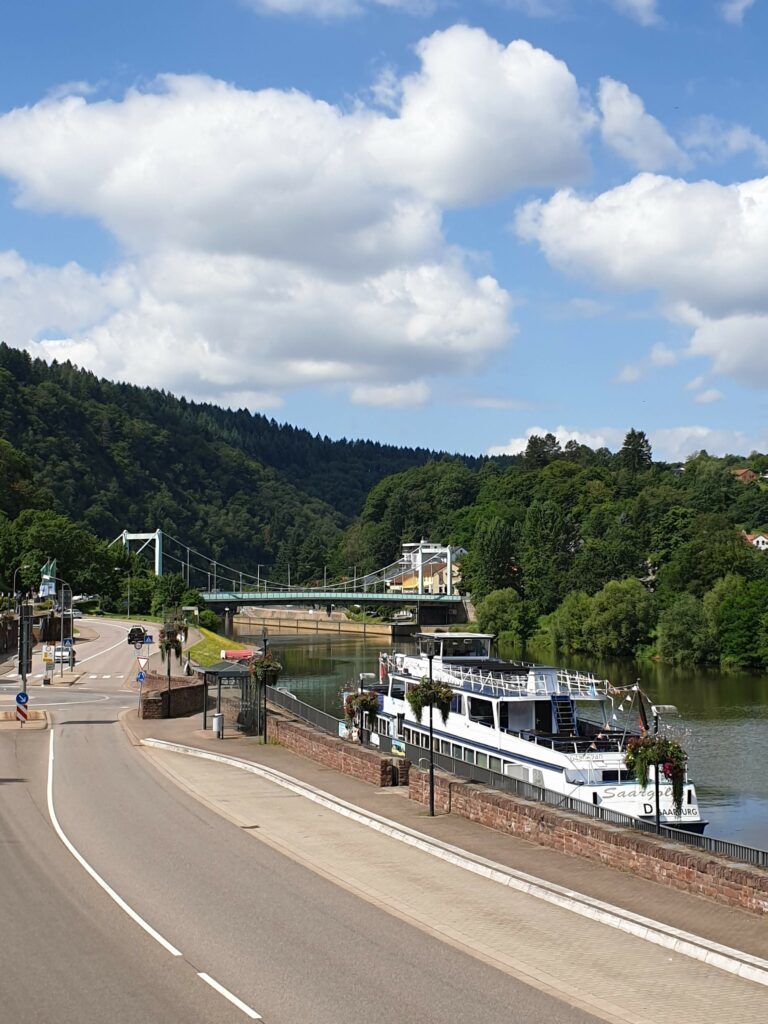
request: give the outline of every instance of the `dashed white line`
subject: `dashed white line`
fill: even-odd
[[[264,1018],[218,982],[206,973],[202,972],[198,972],[198,976],[205,982],[249,1017],[255,1020],[260,1020]]]
[[[68,850],[87,872],[117,905],[126,913],[145,931],[173,956],[182,956],[182,953],[169,942],[124,901],[119,895],[95,870],[84,858],[74,846],[63,831],[58,821],[55,811],[53,801],[54,734],[53,729],[50,734],[47,791],[47,800],[49,815],[54,828],[58,836]]]

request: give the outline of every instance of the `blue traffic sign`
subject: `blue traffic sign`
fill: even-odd
[[[73,645],[74,641],[72,637],[66,637],[63,641],[63,645],[69,647]]]
[[[16,703],[21,706],[27,705],[29,700],[29,695],[24,691],[19,691],[16,696]]]
[[[145,681],[146,677],[145,673],[143,671],[139,671],[136,676],[137,682],[142,683]]]
[[[144,644],[149,645],[153,643],[154,642],[153,637],[149,634],[145,634],[144,640]]]

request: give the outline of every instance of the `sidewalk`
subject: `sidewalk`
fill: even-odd
[[[123,721],[136,740],[152,737],[230,755],[270,767],[373,813],[482,857],[702,937],[768,960],[768,930],[764,919],[736,909],[725,908],[700,898],[591,862],[566,855],[493,830],[462,818],[442,814],[430,819],[422,805],[408,799],[406,788],[378,789],[303,758],[273,743],[263,747],[256,738],[230,733],[222,741],[200,730],[201,718],[140,721],[132,710]],[[225,766],[203,763],[209,771],[225,770]],[[762,994],[768,1006],[768,993]],[[253,776],[245,776],[252,784]]]

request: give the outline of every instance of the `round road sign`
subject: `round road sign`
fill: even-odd
[[[16,703],[21,706],[27,705],[29,700],[29,695],[24,691],[20,691],[16,696]]]

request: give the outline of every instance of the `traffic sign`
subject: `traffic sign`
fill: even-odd
[[[26,706],[21,705],[17,705],[16,710],[16,718],[21,722],[22,726],[28,719],[28,712]]]
[[[141,670],[137,672],[137,677],[136,675],[137,682],[142,683],[145,681],[146,677],[145,672]]]
[[[21,691],[16,694],[16,703],[20,706],[24,706],[28,704],[29,699],[29,695],[25,691]]]
[[[145,634],[144,641],[144,645],[149,645],[153,643],[154,642],[153,637],[149,634]]]
[[[135,660],[137,660],[139,671],[144,671],[148,664],[149,658],[140,656]]]
[[[63,641],[63,645],[68,647],[72,646],[74,641],[72,637],[66,637]]]

